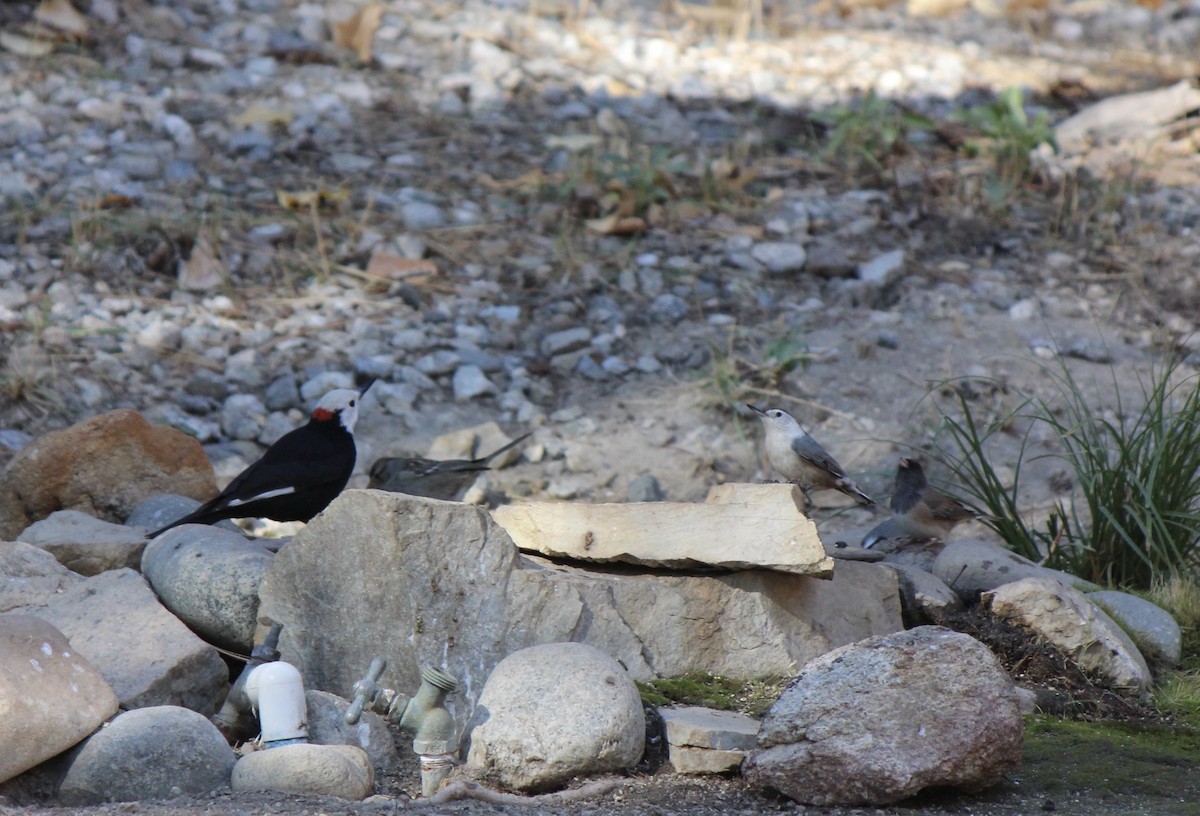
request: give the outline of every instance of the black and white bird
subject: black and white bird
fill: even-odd
[[[434,460],[417,457],[404,458],[388,457],[377,459],[370,469],[370,481],[367,487],[412,495],[451,501],[460,501],[467,490],[481,472],[490,469],[489,462],[529,437],[531,433],[526,433],[484,457],[464,460]]]
[[[772,469],[784,479],[801,487],[807,497],[810,489],[832,489],[853,497],[858,503],[869,505],[875,503],[846,474],[838,463],[801,425],[790,413],[778,408],[761,409],[753,405],[746,405],[758,414],[765,431],[765,452]]]
[[[935,539],[942,540],[959,524],[970,519],[981,518],[980,514],[960,501],[930,486],[920,463],[914,458],[901,458],[898,463],[894,490],[890,503],[892,516],[868,533],[863,542],[864,548],[871,548],[884,539],[930,540]]]
[[[235,477],[220,494],[185,516],[150,534],[151,538],[182,524],[212,524],[224,519],[256,517],[282,521],[308,521],[326,508],[348,483],[356,461],[356,448],[353,435],[361,399],[374,380],[357,390],[336,389],[325,394],[314,408],[308,423],[286,434],[269,447],[263,456]]]

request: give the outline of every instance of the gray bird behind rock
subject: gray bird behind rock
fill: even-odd
[[[377,459],[371,467],[368,487],[411,495],[459,502],[481,472],[489,469],[490,461],[527,439],[532,434],[526,433],[486,456],[467,460],[434,460],[417,457],[406,458],[388,457]]]
[[[961,522],[982,517],[976,511],[950,496],[930,486],[919,462],[911,458],[900,458],[898,465],[894,490],[890,503],[893,516],[875,527],[863,540],[863,547],[871,548],[884,539],[898,539],[905,538],[913,540],[943,539]]]
[[[810,489],[829,489],[836,490],[852,497],[861,504],[869,505],[875,503],[846,474],[836,460],[818,443],[808,433],[790,413],[778,408],[761,409],[753,405],[746,405],[758,414],[765,431],[765,452],[772,469],[782,478],[799,486],[808,498]]]

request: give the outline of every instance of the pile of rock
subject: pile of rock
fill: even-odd
[[[938,626],[903,627],[932,619],[982,595],[996,613],[1018,619],[1118,686],[1145,690],[1151,679],[1137,648],[1096,604],[1103,604],[1155,648],[1155,661],[1179,660],[1178,628],[1157,610],[1120,593],[1081,594],[1059,575],[977,541],[888,554],[871,564],[857,548],[825,549],[791,485],[723,485],[705,502],[607,505],[527,504],[497,510],[373,490],[349,490],[281,547],[218,527],[184,525],[146,543],[145,530],[187,507],[158,494],[179,485],[204,484],[202,467],[174,473],[191,441],[140,429],[139,419],[122,411],[34,441],[13,463],[0,486],[10,527],[29,524],[0,550],[0,704],[16,714],[0,722],[0,742],[8,746],[0,777],[53,780],[60,802],[81,803],[268,787],[363,798],[397,759],[384,721],[370,714],[361,730],[343,724],[347,700],[374,657],[388,660],[387,687],[413,691],[427,665],[446,669],[460,681],[447,707],[461,728],[466,773],[521,792],[552,789],[575,777],[630,768],[643,756],[647,720],[633,681],[700,671],[737,677],[796,675],[761,725],[733,715],[663,711],[671,762],[679,772],[742,772],[757,782],[814,805],[893,802],[934,786],[982,787],[1021,761],[1022,696],[984,645]],[[304,677],[311,744],[238,755],[209,718],[230,689],[230,669],[217,648],[246,654],[268,621],[282,625],[279,651]],[[116,485],[99,465],[120,452],[145,479]],[[47,449],[71,463],[46,461]],[[34,466],[46,477],[26,482]]]

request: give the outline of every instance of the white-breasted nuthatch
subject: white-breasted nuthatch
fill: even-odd
[[[846,474],[838,463],[801,425],[790,413],[778,408],[761,409],[750,404],[746,405],[758,414],[765,430],[765,449],[767,458],[774,471],[786,480],[797,484],[806,494],[812,488],[836,490],[852,497],[861,504],[875,503]]]

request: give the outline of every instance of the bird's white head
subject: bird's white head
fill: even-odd
[[[776,408],[761,409],[753,405],[746,405],[757,413],[768,433],[777,432],[785,434],[790,437],[808,433],[789,412]]]
[[[359,390],[345,389],[336,389],[326,393],[320,400],[311,414],[312,420],[320,422],[330,422],[337,421],[348,432],[352,433],[357,421],[359,409],[363,396],[374,380]]]

